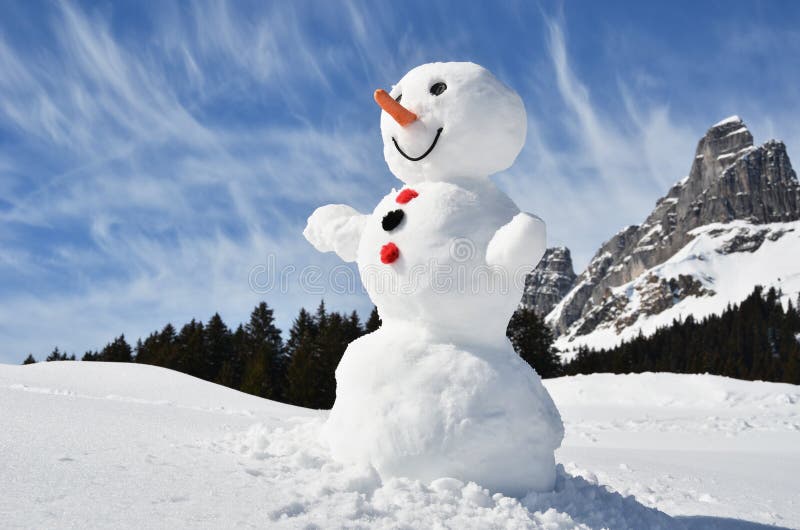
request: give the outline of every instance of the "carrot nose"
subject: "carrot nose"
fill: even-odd
[[[380,107],[397,121],[397,123],[404,127],[412,123],[417,119],[417,115],[407,109],[394,99],[383,89],[377,89],[374,94],[374,98],[376,102]]]

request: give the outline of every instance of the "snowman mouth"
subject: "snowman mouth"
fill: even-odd
[[[394,137],[391,138],[396,148],[401,155],[407,159],[411,161],[418,161],[423,159],[429,154],[430,154],[436,145],[441,134],[444,128],[439,128],[437,132],[433,141],[429,147],[421,156],[415,157],[410,156],[403,151]]]

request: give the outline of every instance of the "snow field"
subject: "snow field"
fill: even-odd
[[[760,523],[789,528],[800,526],[800,387],[699,375],[649,374],[618,376],[601,374],[544,381],[565,419],[566,438],[556,457],[560,462],[556,492],[514,499],[446,476],[428,483],[402,478],[381,481],[374,469],[340,464],[331,459],[318,434],[327,414],[270,402],[160,368],[123,364],[59,362],[26,366],[0,366],[0,518],[3,528],[264,528],[734,528],[757,529]]]

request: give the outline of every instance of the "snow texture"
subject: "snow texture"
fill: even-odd
[[[732,115],[718,122],[711,127],[714,128],[719,127],[732,123],[737,123],[742,122],[741,118],[737,115]]]
[[[31,528],[494,528],[559,529],[730,528],[757,530],[768,524],[787,529],[800,526],[797,478],[800,472],[800,387],[699,375],[656,374],[571,376],[544,382],[563,412],[568,435],[557,454],[559,462],[555,491],[510,498],[478,484],[445,477],[424,481],[401,477],[382,480],[370,466],[345,465],[334,460],[319,437],[327,414],[271,402],[161,368],[121,363],[52,362],[26,366],[0,365],[0,471],[0,520],[4,529]]]
[[[546,245],[545,224],[537,217],[524,213],[488,179],[489,175],[511,166],[525,141],[526,130],[525,108],[518,95],[480,66],[470,63],[432,63],[412,69],[393,89],[390,95],[418,117],[403,127],[386,112],[380,113],[385,157],[392,172],[418,194],[411,200],[399,205],[397,189],[387,194],[367,217],[343,205],[326,205],[313,213],[304,234],[319,251],[334,250],[347,261],[355,255],[361,279],[383,322],[381,329],[350,343],[336,372],[337,398],[322,434],[336,461],[374,468],[384,480],[401,475],[427,481],[443,476],[475,482],[508,495],[521,495],[531,490],[552,491],[556,476],[554,453],[564,436],[560,416],[537,374],[515,354],[504,332],[522,296],[525,278],[543,255]],[[380,250],[391,243],[399,250],[399,258],[383,264]],[[401,208],[402,220],[397,226],[383,227],[382,219]],[[430,89],[434,83],[446,83],[448,89],[435,96]]]

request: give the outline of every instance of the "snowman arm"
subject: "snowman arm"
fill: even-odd
[[[335,252],[343,261],[352,262],[356,260],[358,247],[365,224],[369,216],[361,214],[350,206],[338,204],[331,204],[317,208],[308,219],[303,235],[316,249],[322,252]]]
[[[508,223],[497,230],[488,245],[486,253],[486,260],[488,265],[504,267],[511,272],[523,267],[532,270],[538,263],[546,250],[546,227],[544,221],[538,217],[529,213],[521,212],[514,217]]]

